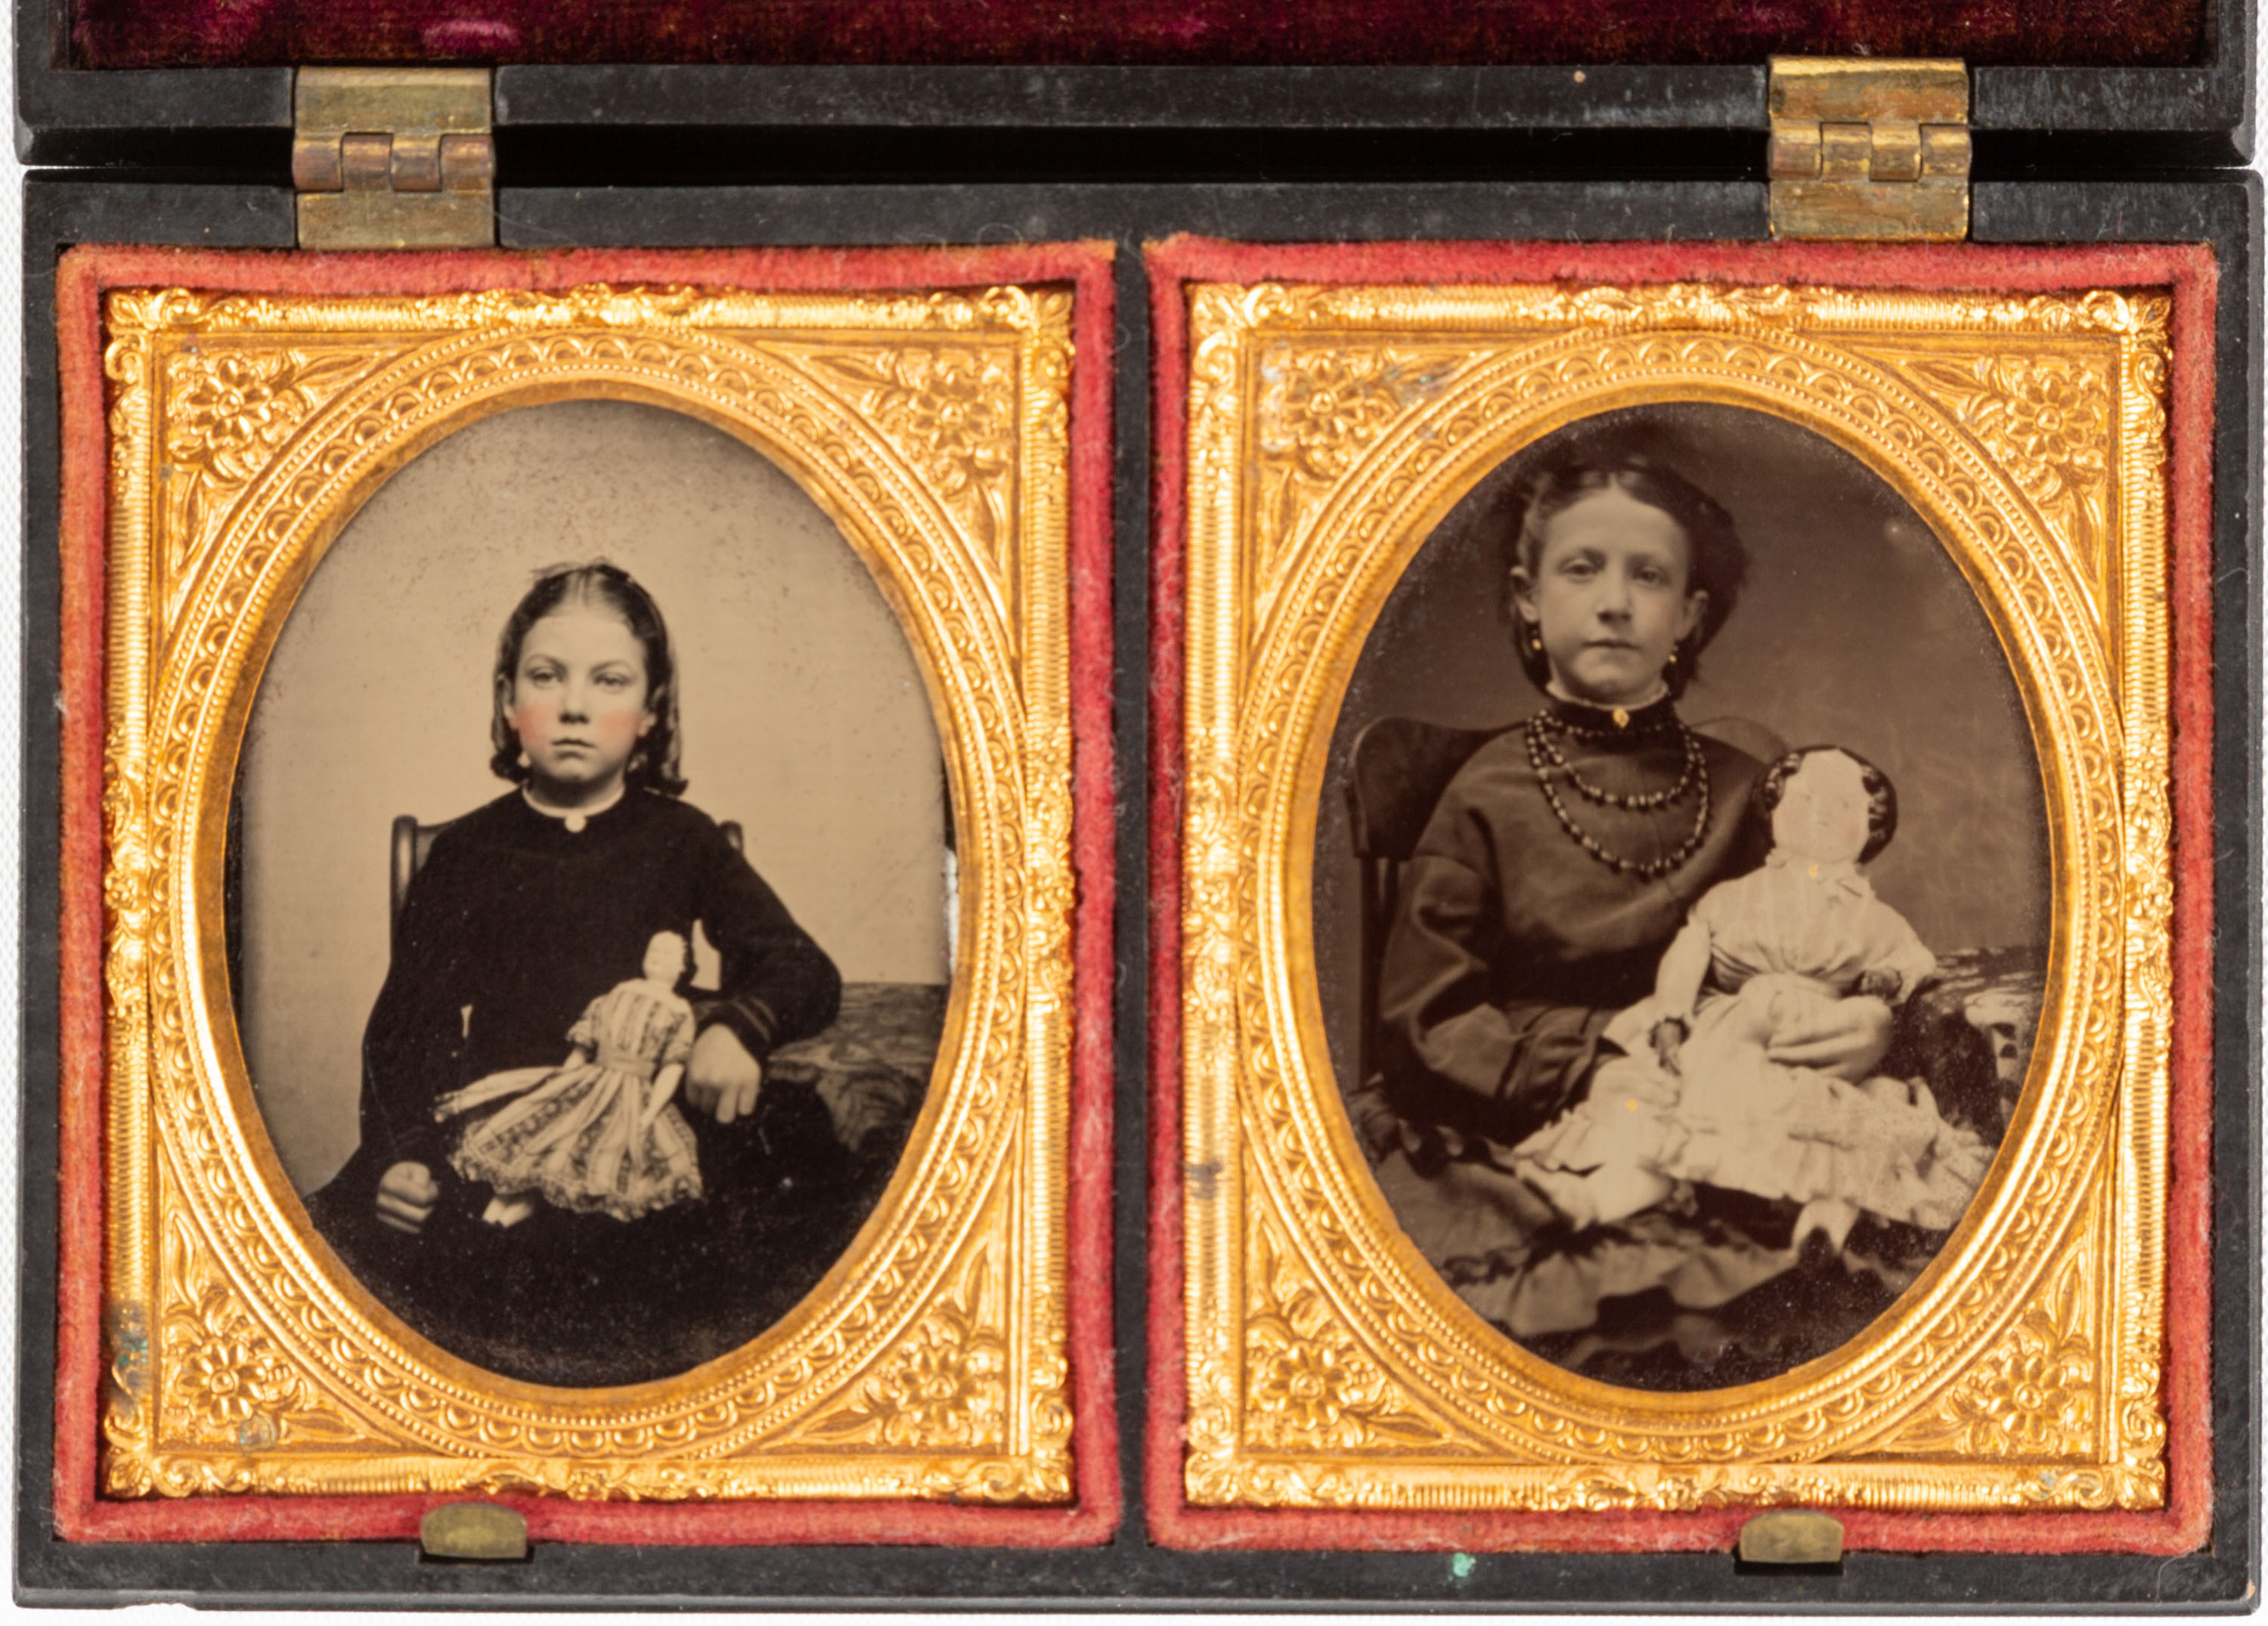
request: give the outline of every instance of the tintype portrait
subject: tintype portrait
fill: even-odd
[[[1831,1350],[1888,1308],[1934,1255],[1978,1187],[2021,1085],[2044,968],[2051,888],[2043,793],[2019,695],[1976,593],[1910,504],[1818,433],[1751,408],[1684,402],[1599,414],[1531,444],[1482,480],[1418,551],[1371,632],[1339,715],[1317,839],[1316,950],[1339,1077],[1387,1200],[1420,1251],[1484,1317],[1545,1358],[1604,1381],[1649,1388],[1722,1387],[1771,1376]]]
[[[711,1503],[719,1540],[774,1528],[747,1500],[923,1500],[911,1525],[821,1518],[832,1539],[966,1539],[1032,1505],[1082,1504],[1070,1450],[1074,1325],[1067,1262],[1093,1188],[1070,1167],[1075,980],[1076,879],[1070,570],[1099,534],[1070,484],[1074,299],[1095,257],[1042,250],[639,259],[640,275],[720,274],[754,282],[605,283],[606,259],[348,261],[349,293],[294,262],[236,256],[80,256],[70,287],[90,347],[71,378],[92,460],[72,548],[77,625],[107,640],[74,671],[102,732],[77,744],[76,833],[100,924],[103,1037],[80,1077],[102,1126],[70,1180],[108,1205],[97,1283],[102,1361],[99,1499],[237,1498],[235,1533],[415,1527],[419,1493]],[[1030,1540],[1081,1540],[1109,1515],[1079,1508]],[[559,1508],[548,1528],[613,1534]]]
[[[2164,1506],[2168,1478],[2161,1360],[2172,939],[2165,562],[2167,297],[2078,287],[2021,297],[1760,283],[1771,255],[1712,250],[1727,283],[1618,283],[1614,250],[1584,251],[1596,281],[1522,281],[1557,251],[1475,245],[1434,256],[1469,281],[1332,282],[1329,247],[1267,258],[1316,281],[1239,281],[1261,251],[1184,243],[1156,256],[1188,278],[1184,570],[1163,603],[1185,698],[1167,797],[1178,813],[1176,1179],[1185,1319],[1161,1354],[1183,1366],[1184,1487],[1190,1509],[1310,1510],[1300,1538],[1387,1544],[1540,1540],[1522,1519],[1606,1508],[1693,1517],[1663,1539],[1720,1543],[1734,1510],[1774,1504],[1965,1512]],[[1411,1513],[1497,1514],[1445,1536]]]
[[[437,1343],[484,1368],[538,1381],[597,1386],[666,1377],[748,1342],[812,1288],[873,1205],[929,1083],[950,962],[945,770],[920,673],[887,604],[827,515],[762,455],[693,419],[629,402],[549,404],[483,420],[405,468],[355,518],[308,584],[269,660],[240,758],[236,983],[251,1080],[280,1152],[325,1240],[387,1306]]]

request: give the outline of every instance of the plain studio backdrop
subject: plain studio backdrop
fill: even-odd
[[[260,687],[243,755],[242,1028],[251,1077],[278,1154],[301,1192],[324,1182],[355,1149],[363,1028],[388,968],[389,827],[399,813],[433,822],[460,815],[511,789],[488,768],[492,668],[502,624],[539,569],[603,556],[630,572],[659,603],[679,661],[684,798],[716,819],[742,823],[747,857],[851,982],[944,982],[948,975],[945,791],[939,736],[913,653],[895,617],[836,525],[790,476],[754,449],[692,418],[642,404],[589,401],[505,411],[438,443],[388,481],[342,533],[288,616]]]
[[[1357,876],[1345,806],[1345,765],[1356,735],[1374,717],[1400,715],[1459,728],[1506,727],[1538,710],[1543,698],[1519,666],[1504,611],[1505,546],[1513,483],[1545,449],[1603,431],[1688,478],[1732,513],[1750,555],[1749,584],[1678,708],[1690,723],[1733,716],[1761,724],[1793,746],[1839,744],[1881,767],[1897,790],[1900,820],[1894,842],[1866,871],[1881,900],[1904,914],[1933,951],[2046,945],[2051,908],[2044,790],[2015,681],[1975,591],[1912,506],[1866,467],[1814,431],[1757,410],[1685,402],[1601,415],[1545,439],[1486,475],[1425,541],[1393,591],[1364,648],[1336,726],[1317,828],[1314,897],[1317,961],[1324,1012],[1342,1083],[1353,1084],[1359,959]]]

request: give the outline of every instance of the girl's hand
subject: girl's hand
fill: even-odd
[[[438,1199],[439,1188],[425,1163],[403,1160],[390,1166],[382,1176],[378,1188],[376,1205],[378,1218],[389,1227],[413,1236],[418,1234]]]
[[[720,1125],[753,1115],[762,1082],[762,1067],[729,1027],[718,1024],[702,1031],[695,1041],[686,1070],[683,1094],[695,1108],[711,1112]]]

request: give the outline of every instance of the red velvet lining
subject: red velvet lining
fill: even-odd
[[[1660,282],[1805,283],[2023,292],[2089,287],[2168,287],[2174,297],[2169,507],[2172,644],[2175,925],[2165,1369],[2169,1469],[2168,1506],[2156,1512],[1915,1514],[1837,1509],[1849,1548],[1912,1551],[2187,1553],[2207,1539],[2212,1508],[2210,1207],[2213,979],[2212,431],[2215,377],[2213,257],[2205,246],[2010,247],[1642,244],[1595,246],[1383,243],[1263,246],[1178,237],[1147,250],[1152,302],[1154,459],[1152,651],[1150,1371],[1144,1493],[1152,1539],[1172,1548],[1660,1551],[1726,1549],[1734,1544],[1747,1512],[1573,1513],[1252,1511],[1191,1508],[1181,1473],[1186,1446],[1181,1204],[1180,847],[1182,809],[1187,283],[1276,280],[1317,283]]]
[[[951,4],[946,0],[78,0],[72,12],[75,66],[103,68],[381,62],[1237,64],[1714,63],[1760,62],[1771,53],[1959,56],[1973,63],[2138,66],[2196,63],[2204,57],[2205,0],[1948,0],[1885,4],[1879,0],[1564,0],[1559,4],[1439,4],[1433,0],[1083,0],[1082,4]]]
[[[690,1544],[883,1543],[1049,1547],[1108,1541],[1121,1515],[1109,1286],[1114,892],[1111,599],[1113,245],[1079,243],[978,249],[563,252],[318,255],[85,246],[63,257],[56,287],[63,398],[60,1227],[54,1495],[56,1533],[69,1541],[414,1540],[423,1512],[458,1495],[106,1501],[97,1495],[101,1364],[102,1096],[101,834],[104,555],[107,499],[100,297],[106,288],[156,285],[262,292],[442,293],[499,288],[555,291],[598,281],[829,290],[921,289],[1007,283],[1069,283],[1074,290],[1070,516],[1075,980],[1067,1253],[1075,1502],[1062,1508],[1001,1508],[869,1501],[628,1505],[508,1497],[537,1541]]]

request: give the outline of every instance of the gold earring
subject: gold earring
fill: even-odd
[[[1532,651],[1541,652],[1544,646],[1539,632],[1531,627],[1528,636],[1529,646]]]
[[[1678,651],[1674,646],[1668,657],[1666,663],[1666,666],[1675,666],[1678,660]]]

